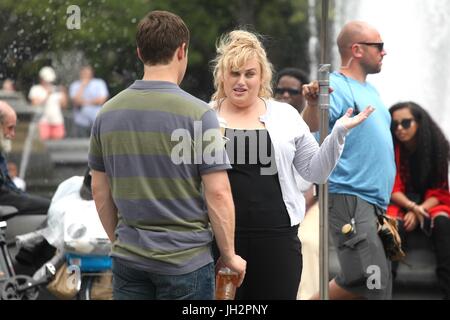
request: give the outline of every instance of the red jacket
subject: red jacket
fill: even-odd
[[[448,179],[442,182],[442,188],[438,189],[430,189],[426,191],[424,196],[424,201],[431,197],[435,197],[439,202],[439,204],[429,209],[428,211],[431,217],[435,214],[439,212],[445,212],[450,215],[450,194],[448,188]],[[405,181],[402,180],[400,174],[400,146],[396,144],[395,149],[395,159],[397,172],[393,189],[392,193],[401,192],[406,194]],[[389,216],[396,217],[400,214],[401,215],[406,211],[399,206],[394,204],[390,204],[387,209],[387,213]]]

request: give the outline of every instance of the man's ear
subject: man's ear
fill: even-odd
[[[187,52],[186,43],[182,43],[180,47],[177,50],[177,56],[178,60],[181,60],[186,57]]]
[[[357,58],[362,58],[363,52],[361,46],[354,44],[351,49],[352,51],[353,56]]]
[[[143,62],[143,61],[139,47],[137,47],[136,50],[138,58]]]

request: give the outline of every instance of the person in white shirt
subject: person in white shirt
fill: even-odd
[[[272,100],[272,68],[262,44],[256,35],[247,31],[236,30],[225,35],[220,39],[214,64],[214,83],[216,91],[213,95],[211,104],[221,119],[219,122],[225,126],[226,150],[233,168],[228,171],[236,212],[236,229],[235,240],[236,250],[247,262],[247,273],[245,281],[237,291],[236,298],[244,300],[253,299],[278,299],[295,300],[302,270],[301,245],[297,234],[299,223],[303,220],[305,209],[305,199],[297,187],[296,177],[300,176],[309,182],[324,183],[336,164],[343,150],[345,137],[349,130],[364,121],[373,111],[370,107],[353,118],[351,109],[339,120],[330,135],[319,148],[318,143],[296,109],[290,105]]]
[[[30,99],[32,106],[40,106],[42,109],[42,116],[39,122],[39,131],[41,140],[56,139],[60,139],[64,138],[65,134],[64,118],[61,110],[67,106],[67,95],[63,86],[55,86],[56,74],[52,67],[46,66],[39,71],[40,83],[31,87],[28,97]]]

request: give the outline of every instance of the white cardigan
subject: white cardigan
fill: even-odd
[[[336,123],[331,133],[324,141],[320,148],[315,138],[311,133],[308,127],[296,109],[289,104],[272,100],[264,100],[268,111],[260,117],[260,121],[265,124],[271,139],[275,153],[275,158],[283,199],[290,218],[291,226],[297,225],[303,220],[305,213],[305,200],[297,185],[296,179],[300,176],[307,181],[314,183],[325,183],[340,158],[344,147],[345,137],[348,131],[340,122]],[[218,120],[223,123],[223,118]]]

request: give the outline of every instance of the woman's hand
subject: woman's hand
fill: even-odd
[[[406,213],[403,220],[404,221],[404,225],[405,231],[410,232],[414,230],[417,227],[418,223],[419,222],[415,213],[411,211],[410,211]]]
[[[424,225],[424,220],[426,219],[430,219],[430,218],[429,214],[425,208],[421,205],[414,204],[411,210],[416,216],[417,219],[420,224],[421,227],[425,226]]]
[[[350,116],[353,114],[353,108],[349,108],[344,116],[340,118],[337,122],[340,122],[345,128],[349,130],[357,126],[367,119],[370,115],[375,109],[371,106],[369,106],[357,115],[353,117]]]

